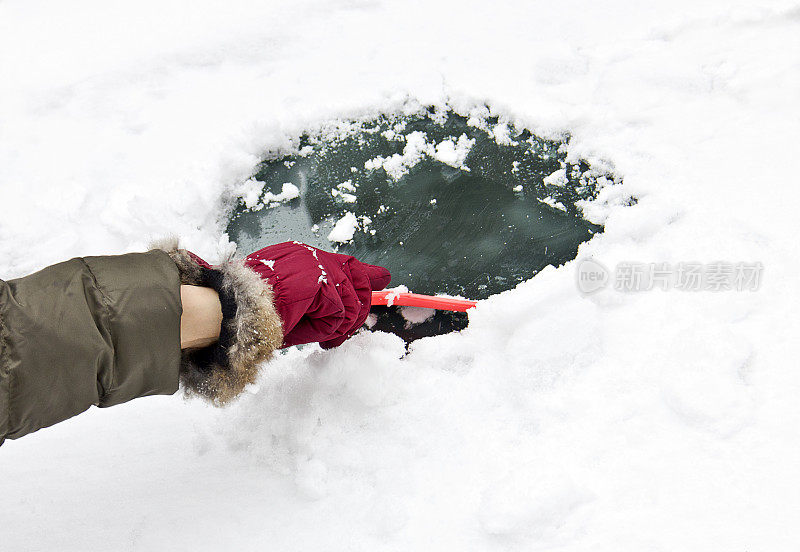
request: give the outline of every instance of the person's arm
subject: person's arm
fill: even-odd
[[[183,310],[181,317],[180,337],[181,349],[205,347],[218,341],[223,317],[218,291],[208,287],[191,285],[180,285],[180,293]]]
[[[350,256],[326,252],[295,241],[268,246],[241,259],[231,257],[215,268],[177,244],[177,240],[168,240],[143,253],[78,257],[45,268],[28,276],[0,282],[0,444],[77,415],[92,406],[107,407],[145,396],[175,393],[181,383],[187,394],[201,396],[219,407],[230,402],[257,378],[260,364],[270,359],[276,350],[293,345],[317,342],[325,349],[341,344],[362,325],[370,309],[372,290],[385,288],[391,278],[387,269],[362,263]]]
[[[0,282],[0,444],[5,438],[14,439],[74,416],[92,406],[107,407],[148,395],[171,394],[178,390],[181,358],[180,333],[182,311],[179,270],[166,251],[153,250],[145,253],[79,257],[49,266],[28,276]]]

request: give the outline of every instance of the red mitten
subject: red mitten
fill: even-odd
[[[372,291],[384,289],[392,278],[385,268],[360,262],[352,256],[328,252],[297,242],[286,242],[266,247],[247,256],[243,263],[272,285],[275,305],[283,323],[284,347],[306,343],[319,342],[323,348],[335,347],[342,343],[364,324],[370,309]]]
[[[179,248],[176,242],[168,242],[157,246],[169,253],[177,267],[181,283],[210,287],[218,291],[223,317],[218,341],[209,347],[182,350],[181,381],[189,392],[201,395],[221,406],[240,394],[247,384],[255,382],[260,364],[270,358],[274,350],[303,343],[320,342],[323,349],[340,345],[363,324],[370,310],[372,290],[384,289],[392,277],[385,268],[360,262],[352,256],[326,252],[298,242],[287,242],[267,247],[253,253],[244,259],[233,257],[214,267],[187,250]]]

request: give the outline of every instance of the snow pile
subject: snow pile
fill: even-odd
[[[566,211],[566,207],[561,203],[550,197],[537,200],[548,205],[553,208],[563,211]],[[598,223],[598,216],[594,215],[594,212],[589,212],[589,205],[595,205],[589,202],[585,202],[582,210],[584,217],[591,222]],[[516,189],[515,187],[514,191],[521,191],[521,189]]]
[[[492,136],[497,143],[501,145],[516,145],[516,143],[511,139],[509,126],[507,122],[503,122],[498,124],[492,128],[491,133]]]
[[[403,318],[410,324],[419,324],[425,322],[435,315],[436,311],[435,309],[420,307],[404,306],[400,308],[400,312]]]
[[[346,212],[346,214],[337,221],[327,237],[328,241],[344,243],[352,239],[358,226],[358,221],[356,215],[351,212]]]
[[[350,179],[341,183],[335,188],[331,189],[331,195],[336,198],[338,198],[347,203],[353,203],[357,200],[357,196],[353,194],[357,193],[357,188]]]
[[[299,197],[300,193],[299,188],[295,185],[289,182],[282,184],[282,190],[279,194],[274,194],[271,192],[266,192],[262,200],[262,204],[271,206],[294,199]]]
[[[241,198],[246,208],[257,211],[266,207],[271,208],[283,203],[299,197],[301,192],[297,186],[289,182],[282,184],[282,191],[277,194],[264,190],[265,183],[251,178],[243,182],[232,187],[231,192],[231,196]]]
[[[562,187],[568,183],[565,169],[559,169],[544,179],[544,184],[546,185],[557,186]]]
[[[249,209],[255,208],[260,202],[260,200],[264,191],[264,183],[251,178],[238,185],[233,188],[232,192],[235,197],[239,197],[244,202],[245,206]]]
[[[579,248],[579,258],[592,257],[607,267],[634,262],[762,262],[765,274],[757,292],[616,291],[613,284],[584,296],[575,287],[576,262],[545,270],[515,289],[479,303],[465,332],[416,341],[407,353],[397,336],[363,333],[332,352],[310,346],[281,353],[243,400],[222,411],[176,397],[149,397],[79,417],[0,447],[2,546],[9,550],[185,549],[194,550],[692,550],[790,551],[799,543],[800,394],[796,214],[786,162],[798,158],[797,61],[800,5],[795,1],[638,3],[624,2],[497,3],[488,11],[484,2],[193,2],[144,0],[135,4],[6,0],[0,6],[0,277],[10,279],[72,256],[142,250],[152,238],[172,233],[211,263],[229,252],[222,198],[248,179],[266,152],[296,151],[301,133],[322,121],[350,119],[449,104],[479,125],[496,116],[495,136],[503,122],[547,136],[571,134],[570,157],[612,160],[625,185],[604,187],[593,205],[606,230]],[[400,170],[429,145],[418,140],[385,170]],[[264,190],[251,182],[242,195],[256,204]]]
[[[380,156],[365,162],[365,169],[370,170],[374,170],[378,168],[383,168],[390,177],[396,181],[403,177],[408,171],[422,160],[427,155],[433,155],[435,151],[433,145],[428,142],[425,132],[415,131],[405,136],[406,144],[403,150],[402,154],[395,154],[387,158]]]
[[[444,140],[435,146],[434,158],[441,162],[456,168],[462,168],[470,170],[464,166],[464,162],[470,150],[475,143],[475,139],[469,139],[466,134],[462,134],[457,141],[451,138]]]
[[[596,224],[604,224],[613,210],[628,203],[628,197],[622,187],[609,185],[602,177],[598,182],[600,189],[598,196],[590,200],[579,200],[574,203],[581,211],[583,218]]]
[[[399,134],[396,130],[390,129],[390,139],[403,139],[407,142],[401,154],[394,154],[389,157],[378,156],[365,162],[365,169],[370,170],[383,169],[392,180],[398,181],[427,156],[453,167],[469,171],[464,162],[475,141],[463,134],[456,139],[451,136],[438,143],[429,141],[425,132],[413,131],[406,135]],[[448,110],[442,110],[442,114],[446,118]]]

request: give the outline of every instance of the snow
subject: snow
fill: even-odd
[[[338,198],[347,203],[353,203],[357,201],[357,196],[353,194],[357,193],[357,188],[350,179],[337,185],[336,188],[332,188],[331,193],[333,197]]]
[[[340,191],[339,189],[333,188],[331,191],[331,195],[336,198],[340,198],[343,201],[347,203],[353,203],[357,201],[357,196],[349,193]]]
[[[577,261],[549,269],[472,309],[466,331],[415,342],[407,352],[399,337],[365,333],[328,352],[313,345],[279,354],[241,401],[222,411],[182,397],[150,397],[86,414],[0,447],[0,490],[4,550],[262,550],[716,550],[791,551],[800,543],[800,439],[800,400],[797,218],[791,161],[798,158],[800,7],[796,0],[646,3],[617,0],[546,3],[418,2],[136,2],[4,0],[0,13],[0,278],[11,279],[73,256],[144,250],[149,240],[172,232],[204,259],[218,261],[233,247],[224,233],[223,196],[254,197],[258,184],[246,184],[265,154],[297,150],[302,132],[327,122],[448,104],[488,132],[487,115],[551,138],[571,134],[569,156],[611,161],[625,184],[605,187],[586,213],[606,228],[578,251],[610,268],[621,262],[762,262],[765,276],[758,292],[617,292],[611,285],[586,296],[575,288]]]
[[[403,306],[399,308],[401,316],[410,324],[419,324],[428,320],[435,315],[436,311],[435,309],[409,306]]]
[[[345,190],[351,192],[355,192],[357,191],[357,187],[353,184],[351,180],[347,180],[337,185],[338,190]]]
[[[625,205],[627,198],[622,187],[615,186],[603,185],[602,179],[598,179],[598,185],[601,187],[597,197],[592,200],[579,200],[575,202],[576,206],[580,208],[584,218],[596,224],[604,224],[608,218],[613,209]]]
[[[244,199],[246,207],[260,210],[265,207],[272,208],[280,204],[296,198],[300,196],[300,191],[297,186],[289,182],[282,184],[282,191],[276,195],[270,191],[265,192],[258,202],[259,197],[251,190],[256,190],[256,185],[251,188],[246,186],[245,190],[248,194]],[[244,184],[246,185],[251,182],[260,185],[260,189],[263,189],[264,183],[260,182],[256,182],[252,178]]]
[[[427,139],[426,133],[419,131],[415,131],[408,134],[405,138],[406,142],[402,154],[394,154],[387,158],[379,156],[364,163],[367,170],[374,170],[378,168],[383,168],[389,177],[396,181],[405,175],[427,155],[435,155],[434,146]]]
[[[378,156],[365,162],[365,169],[372,170],[383,168],[391,179],[398,181],[427,156],[453,167],[469,171],[464,162],[475,141],[464,134],[460,135],[457,139],[453,137],[447,138],[438,144],[428,140],[426,133],[419,131],[413,131],[406,135],[399,134],[392,129],[392,138],[403,138],[406,142],[402,154],[394,154],[388,158]],[[446,118],[448,110],[440,111],[440,115]],[[505,145],[511,144],[504,141]]]
[[[401,284],[401,285],[391,287],[386,289],[391,292],[387,296],[387,306],[393,306],[394,302],[398,297],[402,293],[408,293],[410,289],[406,286]]]
[[[584,213],[584,217],[593,222],[598,222],[602,215],[594,215],[594,211],[592,211],[591,216],[586,212],[590,209],[597,209],[597,205],[589,202],[578,202]],[[547,197],[537,200],[559,210],[566,211],[566,207],[562,203],[558,202],[551,197]],[[515,187],[513,191],[521,191],[521,186],[519,190]]]
[[[565,186],[568,182],[565,169],[559,169],[543,179],[544,185],[549,185],[561,187]]]
[[[464,162],[470,150],[475,143],[475,139],[470,139],[463,133],[457,140],[450,138],[444,140],[435,146],[434,158],[441,162],[456,168],[463,168],[470,170],[464,166]]]
[[[355,214],[348,211],[335,224],[333,228],[326,238],[330,241],[335,242],[344,243],[352,239],[358,226],[358,220]]]
[[[241,184],[234,187],[233,192],[233,196],[241,198],[247,208],[251,208],[256,207],[263,192],[264,186],[264,182],[260,182],[253,179],[249,179]]]
[[[282,191],[278,194],[272,194],[271,192],[267,192],[264,198],[264,202],[285,202],[300,196],[300,191],[297,186],[289,182],[282,184]]]
[[[508,146],[517,144],[510,138],[510,130],[509,126],[507,122],[501,122],[493,127],[491,131],[491,135],[495,141],[499,144]]]

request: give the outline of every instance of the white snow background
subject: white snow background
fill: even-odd
[[[546,270],[516,288],[479,304],[465,332],[418,341],[404,357],[401,339],[385,334],[361,334],[336,350],[294,349],[265,367],[260,387],[223,411],[175,396],[147,398],[81,415],[0,448],[0,550],[402,550],[787,551],[800,549],[800,402],[797,169],[800,152],[800,3],[793,1],[552,2],[206,1],[1,0],[0,5],[0,277],[10,280],[69,257],[143,250],[151,238],[174,232],[191,249],[213,262],[228,248],[219,196],[247,179],[258,161],[319,122],[399,110],[406,100],[460,106],[489,104],[495,113],[539,133],[572,132],[571,154],[612,160],[638,205],[610,208],[605,229],[578,252],[612,266],[619,261],[763,262],[763,282],[759,292],[602,292],[585,298],[575,290],[575,262]]]

